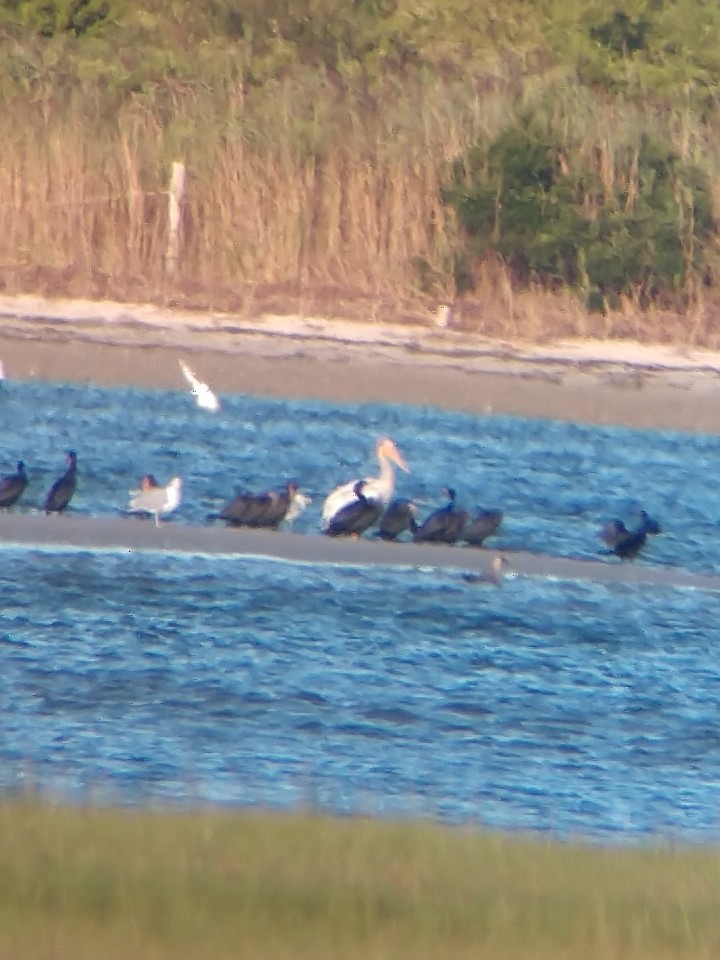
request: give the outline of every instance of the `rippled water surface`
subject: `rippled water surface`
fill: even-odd
[[[0,786],[9,791],[29,783],[61,796],[126,803],[309,804],[335,811],[436,817],[506,828],[544,830],[623,842],[652,836],[720,840],[720,675],[716,650],[720,595],[697,590],[605,585],[515,577],[499,589],[467,585],[454,571],[315,566],[253,559],[12,548],[0,549]],[[356,407],[227,396],[218,415],[198,411],[185,393],[11,383],[0,388],[3,472],[23,457],[32,480],[19,511],[35,510],[63,466],[64,449],[76,448],[81,472],[74,513],[114,516],[141,475],[184,476],[185,499],[173,523],[199,523],[239,487],[262,490],[293,477],[316,499],[296,525],[299,534],[317,536],[322,495],[339,481],[373,471],[371,452],[376,435],[389,432],[402,448],[413,472],[398,479],[399,492],[425,500],[427,511],[441,501],[440,486],[451,483],[468,506],[499,507],[506,514],[498,546],[597,559],[600,523],[645,506],[665,528],[638,561],[707,572],[720,568],[716,518],[720,444],[715,437],[613,429],[375,405]]]

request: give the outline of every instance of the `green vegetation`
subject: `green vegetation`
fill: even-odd
[[[3,168],[0,172],[0,285],[6,289],[150,299],[237,309],[341,310],[352,315],[427,315],[435,302],[460,299],[460,323],[488,335],[531,337],[586,334],[719,345],[720,147],[713,133],[720,119],[720,6],[699,0],[555,0],[243,0],[0,0],[0,80]],[[184,209],[181,271],[169,282],[163,266],[167,237],[166,196],[170,162],[183,159],[191,173]]]
[[[720,857],[717,851],[666,848],[611,850],[450,829],[418,823],[398,824],[361,820],[347,821],[307,815],[279,816],[227,813],[190,814],[65,808],[26,802],[4,802],[0,807],[0,956],[21,960],[121,960],[260,957],[324,960],[363,958],[535,960],[581,957],[585,960],[699,960],[716,956],[720,942]]]

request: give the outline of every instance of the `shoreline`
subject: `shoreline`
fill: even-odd
[[[460,331],[410,324],[359,323],[339,319],[268,316],[257,318],[166,309],[149,305],[22,296],[0,298],[0,357],[8,380],[34,380],[185,389],[177,360],[183,358],[215,391],[352,403],[382,402],[431,406],[471,413],[558,419],[581,423],[713,433],[720,432],[720,353],[680,350],[613,341],[566,341],[544,345],[488,340]]]

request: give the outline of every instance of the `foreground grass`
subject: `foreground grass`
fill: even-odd
[[[620,958],[707,958],[720,956],[720,852],[695,849],[606,850],[420,825],[317,817],[213,813],[184,814],[65,808],[26,802],[0,804],[0,959],[35,960],[234,958],[413,958],[493,958],[613,960]]]

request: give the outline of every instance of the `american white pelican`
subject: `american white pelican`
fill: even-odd
[[[128,509],[134,512],[144,513],[154,515],[156,526],[160,526],[160,517],[175,511],[180,504],[182,493],[182,481],[181,477],[175,477],[165,486],[157,484],[152,475],[146,475],[141,483],[141,489],[130,492],[130,501]]]
[[[363,478],[362,494],[365,500],[379,502],[384,508],[393,496],[395,483],[394,464],[406,472],[411,472],[393,440],[387,437],[381,437],[376,444],[376,455],[380,468],[379,476]],[[356,487],[360,477],[336,487],[325,499],[322,512],[322,527],[326,532],[335,515],[345,506],[357,500]]]
[[[215,412],[220,409],[220,401],[216,395],[207,384],[197,378],[193,372],[183,360],[179,359],[178,362],[183,375],[188,383],[199,407],[203,409]]]
[[[377,522],[383,513],[384,504],[376,499],[368,499],[364,493],[366,485],[366,480],[358,480],[354,486],[355,499],[345,505],[333,515],[324,531],[327,535],[336,537],[345,536],[358,537]]]
[[[26,488],[28,481],[23,460],[17,463],[17,472],[13,474],[9,474],[0,479],[0,508],[7,509],[14,505]]]
[[[64,474],[54,482],[47,495],[44,506],[46,514],[63,511],[68,505],[75,492],[77,480],[77,456],[75,450],[70,450],[66,456],[68,467]]]

